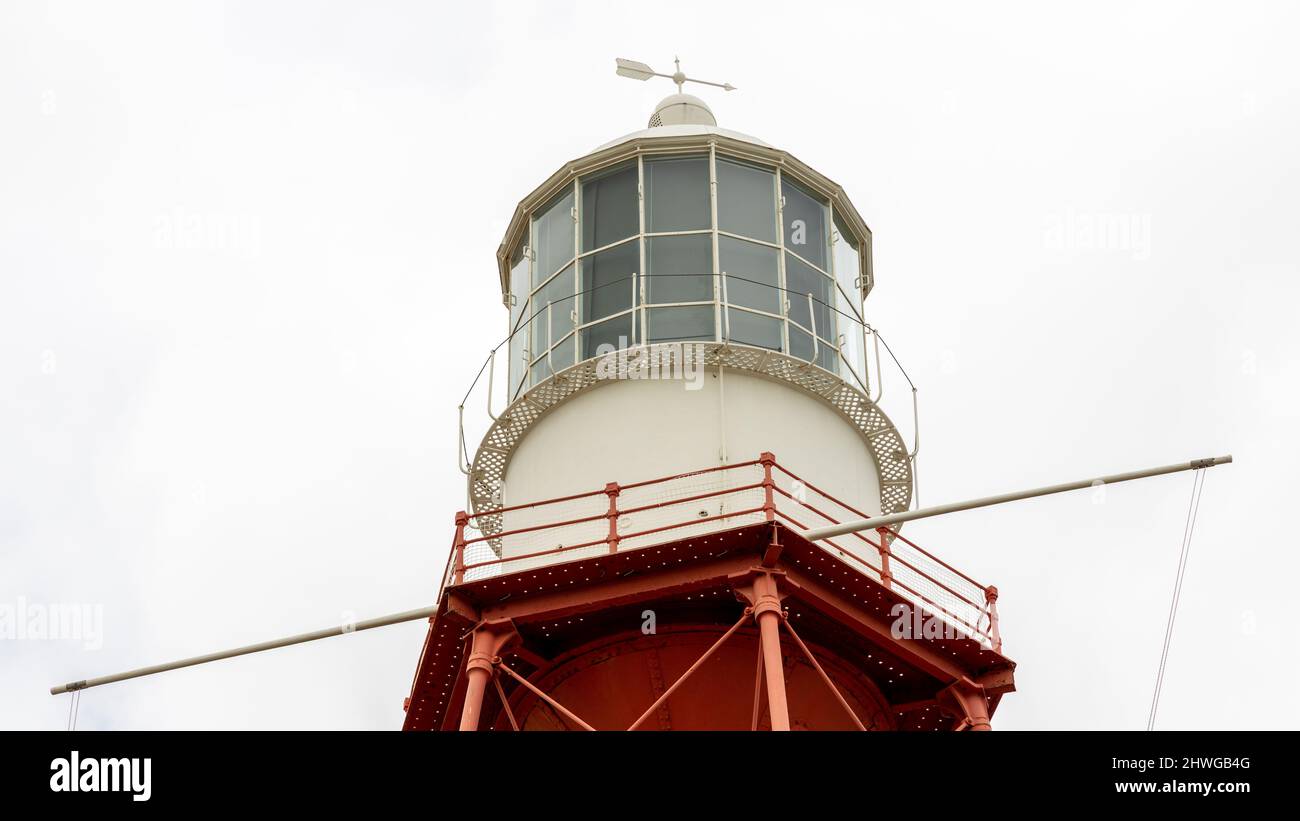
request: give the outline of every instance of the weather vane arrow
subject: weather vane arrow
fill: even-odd
[[[645,63],[616,57],[616,73],[621,76],[643,81],[647,80],[653,77],[663,77],[671,80],[677,84],[680,94],[685,83],[690,82],[721,88],[728,92],[737,89],[729,83],[720,83],[702,80],[686,76],[680,69],[680,59],[674,58],[675,70],[673,74],[658,73]]]

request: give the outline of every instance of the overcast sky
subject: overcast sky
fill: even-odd
[[[619,55],[735,84],[738,92],[702,91],[722,124],[788,150],[843,185],[874,232],[876,287],[866,307],[921,389],[921,500],[928,504],[1228,452],[1237,460],[1207,476],[1161,703],[1161,728],[1300,727],[1279,693],[1300,677],[1293,597],[1299,563],[1294,532],[1300,356],[1297,338],[1300,107],[1297,9],[1288,4],[675,3],[6,3],[0,13],[0,607],[84,604],[102,611],[102,648],[74,640],[0,639],[0,728],[63,728],[69,699],[46,694],[50,685],[432,603],[465,487],[455,466],[456,402],[505,328],[493,255],[515,204],[561,164],[643,124],[670,84],[615,77]],[[1005,651],[1018,662],[1017,692],[1003,699],[994,728],[1139,728],[1145,725],[1192,480],[1184,474],[914,523],[908,535],[977,578],[999,585]],[[78,711],[80,728],[398,728],[426,626],[415,623],[86,691]],[[894,389],[884,405],[910,436],[910,408]],[[1093,236],[1100,224],[1129,226],[1127,235]]]

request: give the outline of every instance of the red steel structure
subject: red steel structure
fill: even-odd
[[[868,517],[784,468],[770,452],[758,459],[523,505],[456,516],[455,540],[406,707],[406,730],[758,730],[987,730],[1002,695],[1014,689],[1014,663],[1002,654],[995,587],[980,584],[890,528],[812,542],[799,535],[810,528]]]

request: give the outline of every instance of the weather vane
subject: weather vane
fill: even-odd
[[[674,58],[675,71],[672,75],[655,72],[648,64],[616,57],[616,73],[621,76],[643,81],[647,80],[653,77],[664,77],[670,79],[678,85],[678,93],[682,93],[682,88],[686,81],[721,88],[728,92],[736,89],[730,83],[717,83],[688,77],[680,70],[680,58]]]

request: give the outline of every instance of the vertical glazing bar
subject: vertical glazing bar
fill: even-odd
[[[877,369],[876,373],[877,379],[877,396],[872,400],[874,404],[878,404],[883,396],[883,389],[884,385],[879,346],[879,335],[873,327],[871,331]]]
[[[546,343],[547,349],[545,354],[547,362],[547,367],[551,376],[555,376],[551,358],[551,353],[554,346],[552,319],[552,307],[553,303],[548,301],[546,309]]]
[[[786,259],[784,241],[784,205],[782,168],[777,165],[775,183],[777,232],[778,240],[778,294],[780,302],[778,312],[781,316],[782,338],[782,353],[790,353],[788,314],[789,301],[787,287]]]
[[[810,362],[817,363],[819,352],[819,340],[812,294],[810,292],[806,294],[810,316],[810,325],[812,333],[813,343],[813,353]]]
[[[712,279],[714,287],[712,299],[714,304],[715,314],[715,341],[723,339],[722,332],[722,309],[719,304],[720,290],[718,277],[719,269],[719,220],[717,198],[716,143],[711,140],[709,151],[710,196],[711,216]]]
[[[573,282],[571,284],[570,293],[574,294],[570,304],[571,327],[574,329],[571,344],[573,348],[573,362],[579,361],[580,355],[579,337],[584,332],[578,331],[578,326],[582,324],[581,315],[584,298],[582,294],[581,279],[581,262],[579,258],[581,250],[581,178],[574,178],[574,201],[575,205],[573,210],[574,232]]]
[[[723,320],[723,325],[724,333],[722,338],[724,343],[730,344],[729,321],[729,301],[726,277],[726,272],[722,271],[719,276],[721,288],[721,312]]]
[[[631,322],[630,337],[626,347],[635,347],[637,340],[637,335],[639,323],[639,310],[638,289],[640,285],[640,274],[636,271],[632,271],[631,284],[632,289],[631,300],[631,309],[629,316]]]
[[[646,327],[647,315],[645,306],[647,286],[647,241],[645,237],[646,229],[646,215],[644,157],[639,150],[637,156],[638,178],[638,206],[639,232],[637,241],[639,248],[639,269],[641,273],[639,289],[634,295],[638,297],[635,302],[639,323],[634,321],[634,344],[642,343],[646,338]]]

